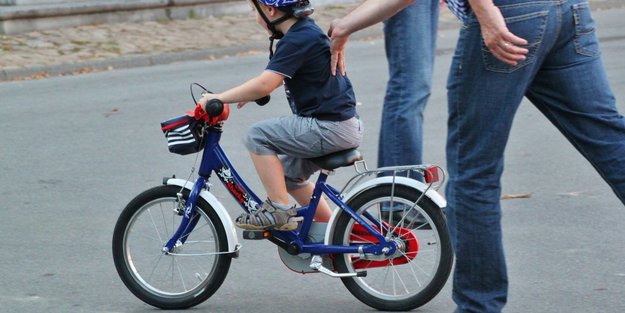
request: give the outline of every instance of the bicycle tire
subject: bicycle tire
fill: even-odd
[[[204,199],[198,198],[194,217],[200,220],[185,242],[171,253],[163,253],[162,248],[171,237],[180,223],[181,216],[173,210],[178,204],[177,194],[181,188],[176,186],[158,186],[143,192],[132,200],[121,213],[115,227],[112,242],[113,259],[119,276],[129,290],[137,297],[146,303],[162,309],[184,309],[200,304],[212,296],[218,289],[225,279],[231,263],[231,256],[227,254],[228,248],[227,240],[223,225],[214,209]],[[183,199],[187,199],[189,191],[183,190]]]
[[[365,191],[349,200],[346,204],[362,216],[365,211],[381,217],[406,241],[413,240],[405,244],[407,249],[414,249],[395,256],[394,260],[374,261],[362,259],[358,254],[343,254],[334,256],[335,266],[339,273],[353,273],[363,269],[367,269],[367,276],[341,278],[344,285],[355,297],[365,304],[376,309],[386,311],[408,311],[419,307],[427,303],[437,295],[444,286],[451,271],[453,260],[453,253],[444,215],[442,209],[426,197],[421,197],[422,191],[402,185],[383,184]],[[333,244],[338,245],[357,244],[366,239],[354,231],[357,224],[346,212],[342,212],[338,219],[333,235]],[[389,208],[391,199],[393,208],[404,206],[403,214],[407,217],[396,216],[391,211],[384,217],[384,207]],[[409,209],[416,200],[420,201],[413,209]],[[408,229],[402,232],[395,225]],[[399,237],[393,234],[393,238]]]

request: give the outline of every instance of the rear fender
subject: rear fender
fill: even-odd
[[[365,182],[355,187],[341,199],[346,203],[351,199],[372,188],[381,185],[386,185],[394,183],[398,185],[402,185],[419,190],[421,193],[425,192],[425,197],[429,199],[439,207],[442,209],[446,207],[447,203],[445,199],[435,190],[431,188],[429,190],[427,185],[417,180],[404,177],[383,176]],[[337,206],[334,210],[329,220],[325,236],[325,244],[331,244],[332,236],[341,211]]]

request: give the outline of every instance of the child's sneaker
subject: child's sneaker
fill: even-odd
[[[278,208],[268,198],[257,212],[249,213],[245,213],[239,216],[235,221],[237,227],[247,230],[272,230],[284,231],[295,230],[298,226],[298,221],[303,218],[296,218],[297,212],[295,205],[286,210]]]

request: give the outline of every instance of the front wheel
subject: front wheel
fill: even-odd
[[[173,251],[165,253],[162,249],[165,244],[173,235],[180,224],[182,217],[178,210],[188,197],[188,190],[183,191],[181,200],[177,195],[181,187],[171,186],[160,186],[148,190],[139,195],[128,204],[119,217],[114,230],[112,245],[113,258],[119,276],[132,293],[146,303],[164,309],[182,309],[194,306],[208,299],[220,286],[226,277],[231,261],[230,255],[226,254],[228,250],[227,240],[223,225],[217,214],[209,204],[199,197],[192,220],[198,222],[183,244],[177,244]]]
[[[399,248],[393,255],[383,256],[352,254],[335,255],[335,266],[339,273],[351,273],[367,270],[367,276],[342,278],[344,285],[356,298],[375,309],[389,311],[406,311],[422,306],[435,297],[445,284],[451,271],[453,256],[445,219],[442,209],[416,189],[401,185],[388,184],[374,187],[361,193],[348,201],[347,205],[377,229],[386,235],[387,239],[396,242]],[[342,212],[337,221],[333,236],[333,245],[360,245],[377,243],[376,238],[372,236],[346,212]]]

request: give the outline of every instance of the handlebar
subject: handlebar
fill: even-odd
[[[256,104],[260,106],[264,106],[266,104],[270,101],[270,95],[268,95],[259,99],[255,100]]]
[[[210,99],[206,104],[205,110],[203,109],[199,103],[197,104],[193,115],[196,120],[203,120],[210,125],[215,125],[221,121],[227,120],[229,116],[229,105],[225,104],[221,101],[217,99]]]
[[[212,99],[207,102],[206,107],[206,113],[211,117],[216,117],[222,114],[224,109],[224,103],[221,101],[217,99]],[[268,95],[263,97],[256,100],[255,101],[256,105],[262,106],[266,105],[270,100],[270,95]]]
[[[224,104],[221,100],[217,99],[212,99],[207,102],[205,111],[211,119],[220,116],[224,111]],[[263,106],[267,104],[270,100],[270,96],[268,94],[267,96],[260,98],[254,101],[260,106]]]
[[[224,104],[221,100],[217,99],[211,99],[206,103],[206,107],[205,111],[212,119],[212,117],[216,117],[222,114],[224,110]]]
[[[214,125],[221,121],[225,121],[229,115],[229,105],[225,103],[218,99],[211,99],[207,103],[204,110],[198,103],[193,114],[196,120],[204,119],[209,125]],[[270,100],[270,95],[262,97],[254,101],[260,106],[265,106]],[[204,91],[210,93],[210,92],[202,87]]]

